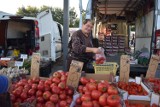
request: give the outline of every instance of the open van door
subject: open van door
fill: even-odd
[[[61,39],[57,23],[54,20],[53,22],[52,14],[50,10],[45,10],[47,11],[44,11],[40,13],[37,15],[37,19],[39,23],[38,26],[39,24],[40,40],[40,50],[39,50],[40,52],[42,57],[47,58],[51,58],[52,61],[55,61],[56,59],[56,58],[60,57],[60,56],[56,54],[56,49],[57,51],[56,46],[57,45],[56,41]]]

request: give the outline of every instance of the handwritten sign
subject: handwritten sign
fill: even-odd
[[[128,55],[122,55],[120,61],[120,81],[128,82],[129,80],[130,66],[130,59]]]
[[[72,60],[69,71],[69,74],[67,80],[67,85],[73,87],[73,88],[77,88],[78,86],[79,80],[81,76],[81,72],[83,67],[83,62],[79,62],[79,61]]]
[[[156,69],[157,71],[158,64],[160,60],[160,57],[156,55],[152,55],[151,59],[150,60],[149,66],[147,71],[146,78],[151,78],[155,77]]]
[[[31,77],[39,77],[39,73],[40,61],[40,54],[38,53],[33,53],[31,63]]]
[[[26,54],[22,54],[21,53],[20,58],[25,59],[29,58],[28,57],[28,55]]]

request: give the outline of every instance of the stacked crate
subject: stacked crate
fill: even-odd
[[[123,36],[119,36],[118,38],[118,42],[119,50],[118,51],[122,53],[125,51],[125,37]]]

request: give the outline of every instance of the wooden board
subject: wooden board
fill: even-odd
[[[30,72],[31,76],[32,77],[39,77],[39,73],[40,63],[40,54],[38,53],[33,53],[31,63],[31,74]]]
[[[147,71],[146,78],[154,78],[155,76],[156,71],[160,60],[160,56],[154,55],[153,54],[150,60],[149,66]]]
[[[128,82],[129,80],[130,66],[130,59],[128,55],[122,55],[120,61],[120,81]]]
[[[76,88],[78,87],[80,76],[81,78],[81,73],[83,66],[83,62],[79,62],[79,61],[72,60],[70,67],[68,76],[67,81],[67,85],[71,87]]]

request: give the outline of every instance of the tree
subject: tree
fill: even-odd
[[[18,8],[17,15],[21,15],[25,16],[36,17],[36,16],[38,13],[48,9],[50,9],[52,13],[53,20],[54,20],[62,24],[63,26],[63,10],[60,8],[54,8],[47,6],[43,5],[42,7],[38,8],[30,6],[25,7],[27,8],[23,7]],[[69,26],[72,27],[78,27],[77,24],[78,23],[77,14],[75,10],[75,8],[70,8],[69,11],[70,16],[69,19]]]

